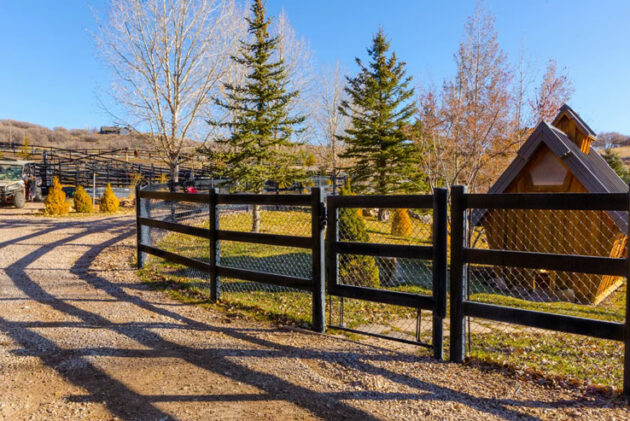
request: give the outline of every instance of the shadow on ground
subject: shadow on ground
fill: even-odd
[[[0,319],[0,328],[22,346],[20,353],[37,357],[66,380],[87,390],[87,395],[70,397],[75,401],[104,403],[112,414],[124,419],[166,419],[172,416],[156,404],[166,402],[219,402],[286,401],[307,411],[317,417],[328,419],[376,419],[373,415],[351,405],[348,401],[370,400],[375,401],[397,400],[452,401],[495,416],[525,419],[531,418],[517,407],[563,408],[579,406],[581,402],[572,400],[547,402],[500,398],[485,399],[378,367],[377,361],[419,362],[419,357],[393,353],[324,351],[291,346],[255,336],[258,329],[234,328],[193,320],[175,311],[183,304],[174,303],[168,308],[127,293],[123,284],[113,283],[90,268],[101,251],[136,234],[130,218],[121,217],[90,221],[39,221],[41,230],[0,243],[0,250],[20,242],[31,241],[48,232],[73,230],[55,242],[44,244],[9,265],[5,271],[15,285],[31,299],[71,316],[79,321],[67,322],[52,322],[40,321],[18,322]],[[208,372],[215,373],[254,387],[263,393],[216,395],[178,394],[143,394],[110,375],[92,363],[88,357],[103,356],[149,359],[166,357],[179,359],[195,366],[202,377]],[[69,270],[83,282],[108,294],[112,304],[127,303],[166,318],[173,322],[151,322],[113,323],[103,316],[75,305],[73,301],[50,293],[29,275],[29,267],[42,256],[64,245],[81,241],[85,236],[102,231],[113,233],[113,238],[89,247]],[[348,364],[365,374],[381,376],[416,392],[410,393],[387,393],[371,391],[351,391],[321,392],[291,383],[276,374],[257,371],[234,362],[229,358],[236,355],[268,359],[299,359],[330,363]],[[64,327],[109,330],[138,342],[146,349],[121,349],[114,347],[89,347],[63,348],[39,332],[47,327]],[[245,342],[247,347],[235,349],[200,349],[188,347],[168,340],[156,333],[154,329],[173,329],[221,334]],[[61,362],[69,357],[82,359],[82,370],[64,370]],[[129,270],[123,264],[121,270]]]

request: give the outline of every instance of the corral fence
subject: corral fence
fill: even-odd
[[[500,354],[512,358],[525,358],[518,341],[528,340],[534,355],[543,341],[552,355],[579,367],[586,352],[590,359],[599,359],[590,343],[583,353],[567,356],[570,347],[578,349],[589,339],[615,342],[613,364],[624,381],[624,394],[630,395],[630,329],[625,319],[630,304],[626,291],[630,263],[627,257],[630,194],[554,193],[520,194],[467,194],[462,186],[451,189],[450,220],[446,190],[436,189],[432,195],[380,196],[324,196],[322,189],[312,188],[310,194],[220,194],[215,191],[193,194],[137,189],[138,265],[142,268],[149,253],[175,264],[171,267],[160,265],[160,270],[208,291],[211,300],[224,299],[271,313],[284,311],[307,321],[315,331],[324,331],[326,327],[433,348],[434,357],[442,358],[444,345],[449,343],[450,361],[461,362],[469,354]],[[403,232],[395,232],[393,221],[402,214],[410,217]],[[364,236],[356,236],[354,223],[363,224]],[[562,342],[571,334],[580,335],[574,343]],[[254,232],[258,212],[258,232]]]
[[[597,193],[467,194],[463,186],[453,186],[451,194],[451,236],[450,361],[461,362],[465,358],[467,341],[482,340],[494,331],[503,328],[505,335],[514,337],[530,335],[540,340],[547,331],[625,342],[624,394],[630,393],[630,326],[625,318],[630,304],[628,297],[620,297],[621,308],[613,308],[608,313],[594,304],[610,298],[628,277],[630,264],[624,252],[627,247],[628,219],[630,197],[628,193]],[[485,320],[499,323],[471,323],[470,320]],[[514,330],[513,325],[526,326],[527,330]],[[569,301],[577,304],[570,306],[557,305]]]

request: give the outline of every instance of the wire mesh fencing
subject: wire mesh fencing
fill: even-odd
[[[215,290],[222,303],[248,310],[257,310],[286,321],[308,324],[315,315],[314,302],[311,298],[314,289],[313,252],[316,243],[313,239],[313,206],[306,206],[317,196],[275,195],[188,194],[172,193],[163,189],[158,192],[151,190],[139,193],[139,227],[145,238],[139,241],[144,252],[155,255],[150,263],[159,282],[166,281],[168,288],[190,297],[213,301]],[[215,262],[212,257],[215,242],[217,253]],[[211,215],[216,215],[216,224],[210,224]],[[294,202],[299,205],[277,204]]]
[[[312,253],[311,249],[276,245],[263,244],[223,239],[219,241],[219,259],[221,266],[232,268],[308,279],[312,277]],[[257,308],[271,316],[306,324],[311,320],[311,294],[303,290],[286,286],[222,277],[220,281],[221,299],[228,303],[235,304],[248,308]],[[311,238],[311,208],[306,206],[252,205],[219,205],[217,211],[219,221],[218,226],[221,231],[240,232],[255,232],[263,234],[286,235]]]
[[[466,212],[467,228],[465,246],[473,250],[493,250],[550,254],[566,256],[583,256],[620,259],[626,257],[628,213],[623,211],[546,209],[517,209],[475,208]],[[541,313],[599,320],[624,324],[626,315],[626,277],[610,274],[586,273],[576,270],[551,270],[507,265],[475,264],[466,265],[467,287],[465,299],[470,302],[489,304]],[[552,325],[546,329],[484,319],[469,316],[466,321],[468,355],[498,363],[548,374],[554,374],[588,382],[620,387],[623,379],[623,342],[556,331]]]
[[[177,200],[147,199],[143,197],[141,204],[146,204],[149,218],[153,220],[174,224],[184,227],[208,229],[209,225],[209,203],[200,203]],[[150,227],[150,246],[191,259],[206,263],[209,262],[210,251],[209,242],[205,236],[193,235],[182,232],[175,232],[166,228]],[[151,262],[151,266],[168,280],[171,287],[180,289],[182,293],[193,293],[205,298],[209,297],[209,286],[210,274],[205,270],[184,264],[171,262],[164,258],[156,257]]]

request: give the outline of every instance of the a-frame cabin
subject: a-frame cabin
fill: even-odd
[[[628,187],[592,146],[592,142],[596,141],[596,133],[567,105],[563,105],[553,123],[541,122],[518,151],[517,156],[490,189],[488,193],[579,192],[618,193],[627,191]],[[489,247],[495,249],[530,251],[552,253],[620,257],[625,256],[627,244],[627,220],[625,215],[619,212],[587,211],[492,210],[483,214],[479,222],[483,225]],[[600,303],[624,281],[621,277],[592,275],[566,272],[542,273],[532,270],[511,268],[503,271],[502,278],[509,288],[525,288],[533,292],[544,289],[547,297],[555,297],[554,291],[572,290],[577,302]]]

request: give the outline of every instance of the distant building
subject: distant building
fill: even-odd
[[[130,131],[127,127],[113,126],[101,126],[99,133],[100,134],[106,135],[107,134],[126,135],[130,133]]]

